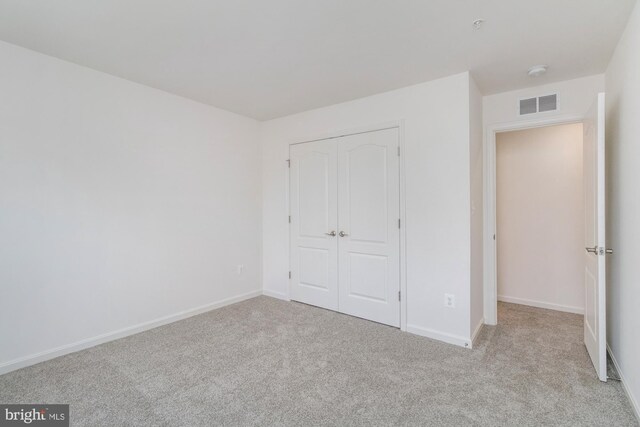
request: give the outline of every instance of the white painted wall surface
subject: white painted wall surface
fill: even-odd
[[[497,241],[498,263],[498,300],[577,313],[584,313],[584,222],[582,156],[582,124],[578,123],[501,133],[497,135],[496,151],[497,163]]]
[[[263,282],[265,294],[288,298],[289,249],[288,244],[288,170],[286,162],[289,144],[329,135],[339,131],[348,131],[396,121],[404,121],[404,156],[406,181],[407,289],[407,327],[409,331],[464,345],[470,339],[470,228],[469,73],[457,75],[353,101],[264,122],[261,127],[263,150]],[[456,309],[444,307],[444,293],[456,294]]]
[[[14,361],[109,334],[199,307],[260,292],[260,156],[257,138],[259,122],[1,42],[0,47],[0,306],[0,371],[15,366]],[[235,270],[240,263],[246,268],[240,277]]]
[[[615,254],[607,258],[608,287],[607,298],[607,338],[613,356],[620,369],[624,384],[632,400],[640,420],[640,215],[640,16],[640,4],[637,4],[629,20],[627,28],[614,54],[606,73],[607,105],[606,141],[607,149],[607,245],[615,250]]]
[[[470,78],[470,92],[469,96],[470,114],[469,122],[470,126],[470,184],[471,206],[471,257],[470,298],[471,309],[470,318],[470,325],[472,336],[478,333],[484,322],[483,303],[483,199],[483,125],[482,96],[473,78]]]
[[[483,97],[483,120],[486,125],[493,125],[507,123],[527,122],[527,121],[566,116],[583,116],[595,100],[598,92],[604,91],[604,75],[600,74],[586,77],[518,90]],[[519,99],[551,94],[558,93],[559,110],[554,111],[519,116]]]

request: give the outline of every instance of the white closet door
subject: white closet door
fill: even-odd
[[[335,232],[337,228],[337,157],[336,140],[325,140],[290,146],[290,150],[291,238],[291,299],[333,310],[338,310],[337,243]]]
[[[339,311],[351,315],[398,327],[400,323],[399,281],[399,179],[398,130],[394,128],[343,137],[338,139],[338,164],[339,294]]]

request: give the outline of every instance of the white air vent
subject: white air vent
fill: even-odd
[[[533,114],[541,112],[555,111],[558,109],[557,94],[547,95],[533,98],[521,99],[519,101],[519,114],[524,115]]]

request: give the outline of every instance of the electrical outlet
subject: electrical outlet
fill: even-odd
[[[444,303],[445,307],[451,308],[455,308],[455,295],[451,294],[445,294],[444,297]]]
[[[244,269],[244,265],[237,265],[236,271],[238,276],[242,275]]]

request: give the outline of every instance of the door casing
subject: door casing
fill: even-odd
[[[483,147],[484,154],[483,197],[484,210],[483,214],[483,267],[484,275],[483,279],[484,313],[485,324],[492,325],[497,325],[497,242],[494,238],[497,231],[496,210],[497,195],[496,190],[496,145],[497,133],[522,130],[565,124],[580,123],[584,122],[584,116],[566,115],[565,116],[545,117],[534,120],[505,123],[487,126]]]

